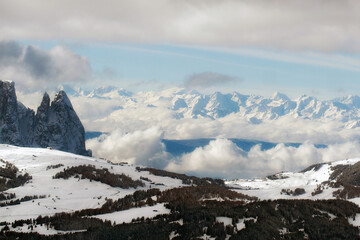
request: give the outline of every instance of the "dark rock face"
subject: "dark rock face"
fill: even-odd
[[[18,108],[17,106],[18,112],[17,111],[18,117],[18,124],[21,141],[22,145],[29,146],[31,146],[33,141],[34,121],[34,116],[35,114],[33,110],[25,107],[21,102],[18,102]]]
[[[9,82],[0,82],[0,116],[1,134],[0,138],[1,142],[7,142],[11,144],[19,144],[20,142],[19,136],[18,121],[18,114],[14,114],[14,112],[17,112],[17,100],[16,100],[14,84]]]
[[[33,110],[27,108],[21,103],[17,101],[15,90],[14,82],[0,81],[0,142],[10,144],[21,146],[40,147],[51,147],[55,149],[61,150],[83,155],[91,155],[90,151],[86,151],[85,146],[85,131],[81,122],[73,108],[71,103],[65,92],[61,91],[57,93],[54,100],[50,103],[50,96],[45,92],[41,103],[37,110],[36,116]]]
[[[15,145],[29,145],[32,141],[31,132],[33,125],[34,111],[25,107],[24,105],[18,102],[16,97],[15,90],[15,86],[14,82],[0,81],[0,143],[7,143]]]
[[[50,133],[48,129],[49,109],[50,109],[50,98],[49,96],[46,92],[44,95],[41,103],[37,110],[36,116],[35,117],[34,140],[33,144],[36,146],[43,147],[48,147],[49,141]]]
[[[85,131],[81,122],[73,108],[69,99],[64,91],[59,91],[56,95],[54,100],[49,104],[50,100],[47,93],[45,93],[41,104],[36,114],[35,121],[35,133],[34,142],[41,147],[49,146],[60,150],[67,151],[84,155],[88,155],[85,149]]]

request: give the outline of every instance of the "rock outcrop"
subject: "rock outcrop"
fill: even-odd
[[[15,86],[14,82],[6,81],[0,81],[0,143],[6,143],[16,145],[23,145],[27,146],[31,144],[32,140],[31,134],[33,127],[34,111],[30,109],[25,107],[22,103],[18,102],[16,97],[15,90]]]
[[[6,81],[0,81],[0,143],[5,143],[19,146],[34,147],[49,147],[60,150],[83,155],[91,155],[90,151],[86,151],[85,146],[85,131],[81,122],[73,108],[69,99],[64,91],[60,91],[55,95],[55,99],[50,103],[50,96],[45,92],[41,103],[37,110],[36,115],[33,110],[27,108],[21,103],[17,101],[14,82]]]

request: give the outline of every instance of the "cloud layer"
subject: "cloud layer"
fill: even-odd
[[[285,116],[275,120],[264,120],[257,124],[233,113],[221,118],[212,119],[208,118],[179,118],[171,108],[170,100],[174,91],[178,93],[183,90],[164,91],[160,94],[152,92],[142,93],[143,99],[135,94],[131,97],[108,99],[89,98],[81,96],[70,98],[87,131],[98,131],[109,132],[109,134],[86,142],[88,148],[92,149],[95,156],[102,157],[115,162],[126,162],[160,168],[178,172],[184,172],[201,176],[209,176],[229,178],[242,178],[261,177],[281,171],[298,171],[314,163],[339,160],[360,156],[360,146],[359,142],[360,128],[348,129],[344,127],[344,123],[336,120],[321,120],[299,119],[289,116]],[[161,138],[174,139],[216,138],[206,146],[195,149],[192,153],[186,154],[180,157],[175,157],[166,152],[165,145],[161,142]],[[263,151],[258,145],[248,152],[244,152],[227,138],[240,138],[280,143],[275,148]],[[40,94],[27,95],[19,94],[20,101],[38,98],[40,103]],[[305,143],[298,148],[285,146],[282,142],[292,142]],[[314,147],[313,143],[325,143],[330,147],[322,149]],[[29,102],[24,102],[26,106]]]
[[[283,171],[299,171],[313,164],[317,163],[328,162],[356,157],[360,157],[360,144],[357,142],[348,142],[330,145],[326,148],[317,148],[309,142],[306,142],[297,148],[280,144],[271,149],[265,150],[261,150],[260,145],[256,145],[248,152],[244,151],[228,139],[217,139],[212,141],[206,146],[197,148],[192,152],[178,157],[174,157],[166,151],[165,147],[161,141],[162,136],[162,132],[158,127],[153,127],[144,131],[137,131],[125,134],[117,130],[108,135],[104,135],[96,139],[87,140],[87,146],[93,150],[93,154],[98,157],[104,157],[109,160],[115,162],[127,162],[131,164],[138,164],[167,170],[176,172],[185,173],[201,176],[207,176],[231,179],[240,178],[247,178],[262,177]]]
[[[121,102],[122,108],[114,111],[107,115],[105,109],[116,105],[114,100],[102,100],[104,108],[104,114],[95,121],[85,121],[86,125],[95,130],[110,132],[110,135],[101,139],[88,141],[87,146],[93,149],[95,156],[102,156],[114,161],[123,161],[155,167],[160,167],[172,171],[183,172],[200,176],[208,176],[230,178],[244,178],[261,177],[283,171],[298,171],[310,165],[315,163],[339,160],[360,156],[359,128],[351,129],[344,128],[344,123],[335,120],[331,121],[319,120],[299,119],[289,116],[285,116],[275,120],[263,120],[260,124],[255,124],[235,114],[230,114],[224,117],[215,119],[205,118],[178,118],[166,104],[169,93],[163,92],[160,102],[157,96],[148,91],[147,100],[142,104],[138,102]],[[161,137],[172,139],[219,138],[210,142],[207,146],[198,148],[191,153],[176,158],[165,152],[165,148],[161,142]],[[275,148],[263,151],[259,146],[253,147],[249,152],[245,152],[226,138],[239,138],[268,141],[277,143],[288,142],[294,142],[305,143],[298,148],[278,144]],[[74,98],[74,108],[79,107],[80,116],[87,116],[89,107],[81,107],[77,102],[82,98]],[[316,148],[312,143],[319,143],[328,144],[328,148]],[[95,103],[101,100],[91,99]],[[96,119],[96,113],[91,117]]]
[[[226,138],[239,138],[259,140],[274,142],[304,142],[309,140],[314,143],[331,144],[359,140],[360,128],[350,129],[344,128],[344,123],[337,121],[329,121],[302,119],[297,119],[291,116],[285,116],[275,120],[265,120],[258,124],[251,119],[248,120],[236,114],[230,114],[224,117],[215,119],[207,118],[178,118],[174,112],[166,106],[147,107],[147,105],[127,103],[119,104],[123,108],[113,111],[110,109],[117,105],[115,101],[101,101],[93,99],[86,101],[86,99],[74,98],[73,103],[74,107],[77,111],[88,130],[96,131],[111,132],[116,128],[120,128],[125,132],[133,132],[137,130],[145,130],[153,126],[159,126],[164,132],[164,137],[168,139],[180,139],[213,138],[219,137]],[[93,106],[102,106],[101,111],[96,112],[88,109],[97,109]],[[107,111],[112,113],[107,115]]]
[[[66,47],[62,46],[57,46],[47,51],[35,46],[25,46],[13,41],[8,41],[4,40],[0,42],[0,79],[8,79],[16,81],[17,85],[30,88],[35,87],[39,88],[39,84],[45,83],[49,84],[54,83],[59,83],[84,82],[90,78],[92,70],[89,62],[86,58],[75,53]]]
[[[102,157],[116,163],[123,162],[127,162],[130,164],[135,164],[149,166],[158,168],[162,168],[165,166],[162,160],[169,158],[167,153],[165,151],[165,146],[161,141],[163,132],[155,126],[144,131],[137,131],[130,133],[124,133],[118,129],[114,131],[109,135],[103,135],[98,138],[89,140],[86,143],[88,148],[92,149],[94,155]]]
[[[236,1],[232,0],[220,1],[208,0],[184,1],[167,1],[163,0],[147,1],[134,0],[130,1],[117,1],[109,0],[89,3],[85,0],[75,1],[50,1],[38,0],[25,3],[18,0],[0,2],[0,31],[4,37],[15,39],[66,39],[123,42],[169,43],[175,44],[243,47],[253,46],[257,47],[287,49],[300,49],[320,51],[359,51],[360,34],[358,30],[360,4],[358,0],[334,1],[317,0],[311,2],[298,0],[288,1],[284,0]]]
[[[283,144],[279,144],[274,148],[262,151],[259,145],[254,147],[247,153],[244,152],[229,140],[223,139],[218,139],[211,142],[207,146],[198,148],[191,153],[182,156],[181,161],[177,163],[173,160],[166,168],[167,170],[181,172],[194,172],[204,176],[208,175],[213,176],[218,176],[228,178],[243,178],[262,177],[283,171],[299,171],[313,164],[357,157],[360,156],[359,143],[353,143],[349,142],[340,144],[331,145],[327,148],[315,148],[313,144],[306,142],[298,148],[292,147],[288,147]]]
[[[237,77],[227,75],[213,72],[204,72],[200,73],[195,73],[191,75],[186,79],[185,83],[185,87],[190,89],[195,87],[208,88],[213,86],[225,84],[230,83],[236,81],[241,81],[241,79]]]

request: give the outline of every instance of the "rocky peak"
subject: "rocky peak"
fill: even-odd
[[[15,91],[15,86],[14,82],[4,81],[0,81],[0,114],[1,120],[5,120],[3,119],[9,114],[16,111],[17,105],[17,101]]]
[[[85,149],[85,131],[81,122],[73,108],[69,99],[64,91],[59,91],[50,105],[50,96],[45,92],[41,103],[37,110],[36,116],[33,110],[27,108],[21,103],[17,101],[14,82],[0,81],[0,143],[6,143],[20,146],[39,147],[51,147],[56,149],[84,155],[90,155]]]
[[[50,104],[50,99],[49,95],[45,92],[42,99],[41,103],[37,110],[37,112],[35,118],[35,123],[34,132],[33,145],[37,147],[49,147],[49,137],[50,133],[48,127],[49,114]]]
[[[0,81],[0,139],[1,142],[5,142],[11,144],[19,144],[20,142],[18,123],[18,106],[15,91],[15,86],[14,82],[6,81]]]
[[[47,92],[45,92],[42,99],[41,103],[37,110],[37,115],[36,113],[37,118],[42,118],[48,115],[48,113],[50,106],[50,98]]]
[[[71,108],[72,108],[72,105],[66,93],[64,92],[66,91],[61,90],[55,94],[55,97],[52,103],[53,104],[64,104]]]
[[[49,141],[48,146],[61,150],[87,155],[85,148],[85,131],[83,126],[81,122],[73,108],[71,103],[69,99],[64,91],[59,91],[56,95],[50,106],[47,124]]]

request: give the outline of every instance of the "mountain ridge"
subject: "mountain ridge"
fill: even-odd
[[[314,97],[303,95],[295,99],[291,99],[283,93],[275,92],[272,96],[268,98],[258,95],[248,95],[237,92],[227,93],[215,92],[211,94],[202,94],[196,91],[180,88],[175,88],[157,92],[152,91],[133,93],[127,91],[122,88],[112,87],[102,87],[91,91],[73,90],[69,91],[75,96],[112,100],[121,100],[123,108],[134,106],[141,104],[148,107],[163,107],[172,111],[175,116],[179,119],[186,118],[207,118],[214,119],[226,117],[230,115],[234,115],[247,121],[252,124],[257,124],[267,120],[275,120],[284,117],[291,117],[300,119],[321,120],[323,121],[336,120],[343,122],[345,128],[356,128],[360,126],[360,97],[356,95],[351,95],[329,100],[320,100]]]

